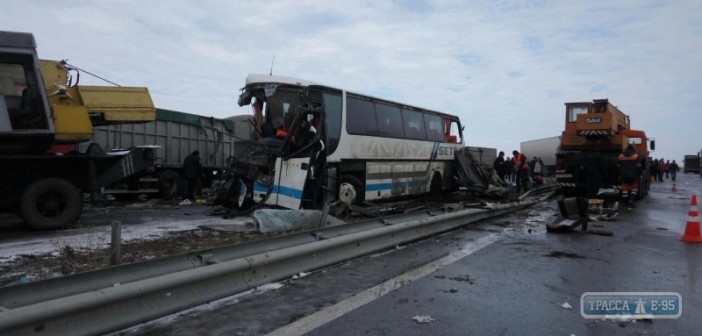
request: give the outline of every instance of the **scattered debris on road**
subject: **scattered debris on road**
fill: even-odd
[[[411,318],[419,323],[429,323],[434,321],[435,320],[431,317],[427,315],[416,315]]]

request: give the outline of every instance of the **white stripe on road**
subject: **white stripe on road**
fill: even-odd
[[[379,298],[410,283],[436,271],[478,251],[498,241],[497,233],[490,235],[468,243],[460,250],[438,259],[386,281],[378,285],[358,293],[344,300],[298,320],[294,322],[269,333],[265,336],[278,336],[301,335],[313,330]]]

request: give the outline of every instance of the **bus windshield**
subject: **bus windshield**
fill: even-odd
[[[273,128],[277,128],[283,126],[286,115],[290,114],[294,115],[295,110],[301,103],[301,88],[294,88],[278,87],[272,95],[266,98],[265,121],[272,124]]]

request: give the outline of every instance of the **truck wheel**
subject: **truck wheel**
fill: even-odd
[[[180,178],[180,174],[173,170],[166,170],[159,175],[158,184],[159,188],[159,192],[162,198],[167,199],[171,199],[178,195],[179,190]]]
[[[27,224],[35,229],[41,230],[65,228],[77,221],[82,211],[82,198],[80,193],[75,186],[65,180],[57,178],[44,178],[34,182],[25,190],[20,199],[20,214]]]
[[[359,179],[354,176],[350,175],[343,175],[339,187],[338,200],[346,204],[359,204],[363,202],[365,194],[364,190],[363,185]]]

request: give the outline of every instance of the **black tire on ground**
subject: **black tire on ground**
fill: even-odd
[[[160,174],[158,179],[159,193],[163,199],[172,199],[179,194],[180,179],[181,180],[179,173],[173,170],[166,170]]]
[[[78,220],[82,211],[82,198],[80,193],[76,187],[69,182],[65,180],[57,178],[45,178],[36,181],[29,186],[22,194],[19,205],[20,214],[27,224],[33,228],[39,230],[43,230],[65,228],[74,223]]]
[[[439,172],[434,172],[430,183],[430,195],[435,196],[440,196],[442,192],[442,180],[441,176]]]
[[[343,175],[339,186],[339,190],[338,199],[342,202],[348,204],[360,204],[364,201],[365,191],[363,183],[356,177],[352,175]]]

